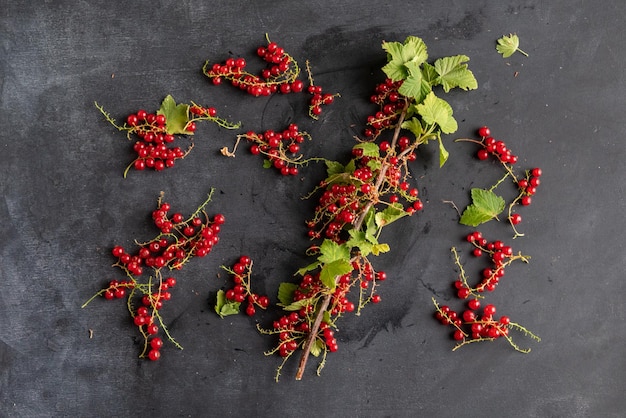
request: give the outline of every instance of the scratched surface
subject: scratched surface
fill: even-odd
[[[621,112],[626,108],[626,40],[622,35],[626,3],[620,0],[595,1],[466,1],[378,2],[196,1],[23,2],[1,1],[0,95],[0,349],[0,417],[79,416],[312,416],[405,417],[425,416],[552,417],[623,416],[626,383],[624,245],[626,130]],[[470,187],[488,187],[502,175],[496,167],[473,159],[474,147],[446,138],[451,157],[444,169],[437,168],[435,149],[425,147],[411,171],[427,206],[421,214],[388,227],[383,236],[393,249],[374,263],[391,278],[381,286],[382,303],[339,321],[339,351],[330,355],[319,378],[312,363],[303,381],[294,382],[295,361],[286,365],[280,383],[272,381],[280,359],[262,355],[274,341],[255,332],[255,321],[242,316],[219,319],[208,303],[226,281],[219,267],[246,253],[254,259],[258,289],[275,299],[277,285],[307,263],[304,221],[311,214],[312,202],[300,199],[322,178],[324,169],[316,164],[303,169],[301,178],[283,178],[263,168],[259,158],[240,152],[234,160],[219,155],[220,148],[234,144],[234,133],[205,123],[199,126],[192,153],[170,171],[121,174],[133,155],[123,135],[107,124],[93,105],[96,100],[119,120],[140,108],[155,109],[168,93],[180,102],[194,101],[215,106],[221,115],[256,131],[297,123],[314,137],[304,148],[305,155],[342,160],[371,109],[367,101],[385,60],[380,41],[401,41],[410,34],[424,38],[432,58],[466,53],[480,89],[449,95],[460,128],[455,137],[467,137],[484,123],[519,154],[521,167],[543,167],[542,185],[522,224],[525,234],[512,245],[532,257],[530,264],[514,266],[488,300],[543,339],[539,344],[521,337],[519,344],[533,348],[527,356],[511,350],[505,342],[469,346],[453,352],[449,333],[433,319],[431,297],[454,304],[451,282],[457,277],[449,247],[457,246],[468,254],[456,213],[447,200],[464,207]],[[163,315],[184,351],[167,344],[157,364],[137,359],[140,346],[123,302],[97,300],[82,310],[83,301],[120,273],[111,267],[110,247],[155,236],[148,219],[160,190],[180,211],[191,213],[213,187],[217,191],[207,211],[227,216],[219,244],[209,257],[192,262],[178,274],[179,284]],[[239,55],[250,59],[267,34],[300,61],[310,60],[316,83],[341,96],[316,123],[306,117],[306,103],[295,95],[253,99],[226,86],[214,87],[201,74],[202,63]],[[494,51],[496,38],[516,31],[529,58],[517,54],[505,60]],[[482,229],[493,238],[511,239],[506,225],[493,222]],[[255,318],[263,324],[271,323],[277,312],[268,311]]]

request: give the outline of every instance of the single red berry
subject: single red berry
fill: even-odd
[[[483,138],[488,137],[491,135],[490,130],[487,126],[483,126],[478,129],[478,135]]]
[[[159,350],[157,350],[153,349],[149,351],[148,356],[151,361],[157,361],[160,357],[161,355]]]

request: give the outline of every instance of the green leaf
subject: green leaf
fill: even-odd
[[[434,66],[430,64],[425,62],[422,66],[422,77],[423,81],[427,82],[430,86],[436,85],[437,83],[436,81],[438,76],[437,72]]]
[[[289,311],[297,311],[306,306],[310,305],[313,299],[309,298],[305,298],[307,299],[301,299],[297,301],[295,301],[287,305],[286,305],[279,303],[278,306],[281,306],[284,310]]]
[[[272,167],[273,165],[271,161],[267,159],[266,158],[263,162],[263,168],[268,169]]]
[[[399,88],[397,92],[407,97],[415,98],[419,97],[422,89],[422,74],[418,67],[417,71],[409,71],[407,76],[404,80],[401,86]]]
[[[442,167],[448,159],[449,155],[448,151],[444,148],[443,142],[440,136],[437,137],[438,140],[439,146],[439,159],[440,167]]]
[[[358,248],[362,256],[366,257],[372,250],[373,244],[377,243],[377,240],[373,236],[374,241],[373,242],[369,239],[367,234],[362,231],[353,229],[349,231],[350,239],[345,243],[349,246]]]
[[[186,131],[185,128],[189,121],[189,105],[185,104],[177,104],[172,96],[168,95],[163,101],[160,108],[157,112],[157,114],[163,114],[166,118],[166,132],[173,135],[180,134],[193,135],[193,131]]]
[[[469,61],[469,57],[462,55],[458,55],[437,59],[434,64],[434,67],[438,75],[436,82],[441,85],[446,93],[453,88],[458,87],[464,90],[472,90],[478,87],[477,81],[472,73],[468,68],[466,62]]]
[[[503,58],[507,58],[514,54],[515,52],[519,52],[525,56],[528,56],[528,54],[520,49],[519,48],[519,37],[515,34],[508,34],[510,35],[505,35],[497,40],[496,49],[498,53],[502,54]]]
[[[450,105],[444,100],[439,98],[431,91],[422,103],[416,106],[417,111],[422,117],[423,121],[430,125],[436,124],[440,126],[441,131],[447,134],[455,132],[458,127],[456,120],[452,116],[453,111]]]
[[[225,296],[225,292],[222,290],[217,291],[217,299],[215,307],[215,310],[218,315],[223,318],[226,316],[231,315],[238,314],[240,309],[240,302],[228,301]]]
[[[344,168],[343,164],[339,163],[340,162],[325,160],[327,175],[329,177],[344,172]]]
[[[334,290],[336,286],[336,277],[349,273],[353,270],[352,265],[349,260],[339,259],[332,262],[326,264],[325,263],[320,272],[320,281],[327,287],[332,290]]]
[[[412,119],[407,120],[402,123],[401,128],[408,130],[417,138],[419,138],[423,131],[422,125],[421,124],[418,118],[414,117],[410,118]]]
[[[344,244],[339,244],[329,239],[325,239],[320,246],[320,255],[318,259],[321,263],[325,263],[325,264],[333,262],[337,260],[350,260],[350,249],[348,245]]]
[[[379,157],[380,153],[379,152],[379,147],[376,143],[370,142],[361,142],[353,147],[353,149],[359,149],[363,150],[363,156],[375,157]]]
[[[401,204],[397,203],[385,207],[385,209],[375,214],[375,219],[376,225],[380,228],[389,224],[407,215],[407,214],[403,209]]]
[[[402,45],[400,42],[383,42],[382,47],[387,53],[388,57],[388,63],[382,69],[387,76],[394,81],[406,79],[409,75],[410,70],[420,66],[428,57],[426,44],[420,38],[412,36],[408,36]]]
[[[461,224],[475,227],[494,218],[504,210],[505,202],[503,198],[497,195],[493,191],[477,188],[472,188],[471,193],[472,203],[465,209],[461,217],[460,222]]]
[[[312,263],[305,267],[301,268],[296,273],[302,276],[308,272],[314,270],[318,268],[321,264],[319,261],[314,261],[316,262]]]
[[[310,349],[310,354],[316,357],[318,357],[322,352],[323,347],[324,349],[325,344],[322,340],[318,339],[317,339],[311,344]]]
[[[390,251],[390,249],[389,245],[385,243],[380,243],[382,244],[376,244],[372,246],[372,253],[377,256],[381,254],[381,253],[385,253],[389,251]]]
[[[284,282],[279,285],[278,292],[278,299],[281,305],[286,306],[291,304],[293,300],[293,295],[295,291],[299,286],[293,283]]]

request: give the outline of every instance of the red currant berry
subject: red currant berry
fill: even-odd
[[[478,129],[478,135],[483,138],[488,137],[491,135],[490,130],[487,126],[483,126]]]

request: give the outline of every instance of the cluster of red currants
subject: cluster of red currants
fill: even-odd
[[[245,311],[248,316],[255,316],[257,306],[264,310],[268,307],[270,302],[267,296],[254,293],[251,288],[252,261],[249,256],[242,255],[236,263],[232,267],[232,269],[226,269],[233,277],[233,287],[225,291],[225,297],[228,301],[240,304],[247,301],[247,305]]]
[[[165,115],[160,114],[148,113],[144,110],[140,110],[127,117],[126,122],[128,129],[128,134],[134,134],[139,138],[134,144],[133,148],[137,156],[131,165],[137,170],[144,170],[147,168],[151,168],[157,171],[161,171],[174,166],[176,160],[185,157],[191,147],[184,151],[180,147],[170,145],[175,141],[175,136],[167,133],[166,125],[167,121]],[[185,128],[191,132],[195,131],[195,123],[192,122]]]
[[[385,202],[389,204],[396,205],[409,215],[424,208],[417,188],[411,187],[407,180],[408,174],[405,163],[415,160],[415,155],[412,151],[407,153],[409,145],[407,137],[400,137],[396,149],[392,149],[391,144],[385,141],[379,145],[380,152],[373,153],[369,152],[364,153],[364,148],[359,145],[355,146],[352,151],[354,169],[351,174],[343,180],[339,177],[329,183],[328,179],[322,182],[319,187],[323,189],[316,206],[314,218],[307,222],[309,237],[314,239],[321,238],[327,238],[340,242],[342,238],[341,233],[345,228],[353,224],[363,213],[364,208],[374,202]],[[407,202],[403,206],[401,201]]]
[[[249,150],[254,155],[263,155],[267,158],[265,167],[273,167],[285,176],[291,175],[292,176],[298,175],[299,171],[297,166],[306,163],[302,158],[302,154],[300,153],[301,145],[305,140],[310,139],[309,133],[301,132],[296,124],[290,124],[287,128],[282,131],[267,130],[262,133],[257,133],[250,131],[238,137],[251,143]]]
[[[495,320],[496,307],[492,304],[487,304],[482,311],[482,315],[477,314],[481,304],[478,299],[473,299],[467,302],[466,308],[460,315],[445,304],[437,309],[436,318],[444,325],[452,325],[455,329],[452,334],[452,338],[457,341],[465,341],[472,340],[477,341],[486,339],[491,340],[500,337],[508,337],[510,320],[509,317],[504,315]]]
[[[160,359],[160,351],[163,341],[158,335],[161,328],[171,341],[178,345],[169,335],[159,312],[163,308],[163,303],[170,300],[172,296],[170,291],[177,283],[175,277],[164,277],[163,268],[180,270],[192,257],[203,257],[210,253],[212,248],[219,240],[218,234],[225,219],[223,215],[217,214],[210,220],[203,209],[209,201],[210,196],[197,210],[193,215],[186,219],[178,212],[170,214],[170,205],[160,199],[156,210],[152,212],[153,222],[160,232],[154,239],[144,243],[138,243],[138,250],[132,254],[119,245],[112,248],[112,254],[117,261],[114,266],[121,268],[127,277],[124,281],[113,280],[103,289],[94,296],[101,295],[107,300],[128,298],[129,311],[134,323],[144,337],[144,349],[140,356],[155,360]],[[142,276],[146,276],[144,268],[151,268],[151,273],[147,279],[142,280]],[[136,299],[140,302],[140,306],[134,310],[132,301]]]
[[[478,135],[482,138],[481,142],[484,147],[477,152],[477,157],[481,160],[487,160],[491,155],[498,159],[501,163],[515,165],[518,160],[518,156],[514,155],[510,149],[506,145],[504,141],[493,138],[489,127],[484,126],[478,129]]]
[[[378,303],[382,300],[380,295],[374,292],[379,282],[386,280],[387,276],[384,271],[375,271],[366,257],[356,256],[352,262],[352,271],[339,277],[337,285],[333,291],[328,304],[325,308],[327,313],[319,325],[319,332],[316,337],[316,343],[317,350],[337,351],[338,345],[334,333],[335,321],[345,313],[359,311],[367,302]],[[292,297],[293,303],[289,309],[294,309],[273,322],[273,329],[266,333],[279,335],[279,344],[272,352],[277,352],[283,357],[288,357],[305,341],[313,326],[316,315],[316,301],[324,295],[327,289],[320,279],[320,272],[304,274],[299,284],[294,288]],[[354,288],[358,288],[360,292],[358,306],[348,298],[350,292]]]
[[[520,254],[522,253],[514,254],[512,247],[504,244],[502,240],[497,240],[489,242],[479,231],[475,231],[466,236],[466,240],[474,245],[473,256],[478,257],[487,256],[491,262],[491,266],[483,268],[481,275],[482,279],[479,283],[471,289],[464,280],[458,280],[454,283],[457,290],[457,296],[462,299],[466,299],[471,295],[477,293],[482,293],[486,291],[492,292],[505,274],[505,268],[515,261],[519,260],[527,262],[530,257]]]
[[[375,93],[370,97],[370,101],[378,105],[379,109],[376,113],[367,117],[367,127],[365,128],[364,135],[367,138],[376,138],[384,130],[394,126],[397,121],[400,112],[406,104],[406,97],[399,93],[398,90],[402,83],[401,81],[395,82],[387,78],[384,82],[380,83],[375,86]]]
[[[518,178],[513,171],[511,166],[518,162],[518,157],[512,153],[503,140],[495,140],[491,135],[490,127],[484,126],[478,129],[478,135],[482,138],[479,141],[469,140],[478,144],[482,147],[477,153],[478,160],[487,160],[490,156],[494,156],[503,165],[507,171],[507,175],[511,175],[518,189],[518,195],[513,201],[509,208],[508,220],[515,231],[517,236],[521,236],[514,227],[522,222],[522,215],[518,213],[513,213],[512,209],[515,204],[520,204],[523,206],[529,206],[532,201],[532,197],[536,192],[539,185],[542,172],[541,168],[536,167],[526,171],[524,178]]]
[[[214,85],[220,85],[225,80],[235,87],[240,89],[255,97],[266,97],[278,93],[284,94],[305,92],[305,83],[299,79],[301,71],[295,59],[290,55],[278,43],[268,41],[267,46],[259,46],[255,54],[267,64],[257,75],[246,70],[247,63],[245,58],[228,58],[224,62],[211,65],[207,61],[203,68],[203,73],[211,80]],[[321,87],[313,85],[308,64],[306,69],[309,73],[309,85],[306,91],[312,96],[309,102],[309,115],[316,119],[322,112],[322,106],[333,103],[335,95],[331,94],[323,94]]]
[[[496,307],[492,304],[485,305],[481,315],[477,312],[481,306],[481,293],[493,291],[505,273],[505,268],[515,261],[520,260],[524,262],[528,262],[529,257],[521,254],[514,254],[512,248],[499,240],[489,242],[478,230],[466,235],[466,240],[474,246],[472,254],[476,257],[488,256],[491,263],[490,267],[484,267],[481,272],[481,281],[474,286],[470,286],[455,248],[451,249],[455,256],[455,262],[460,270],[460,277],[454,282],[457,298],[467,301],[465,307],[460,314],[447,305],[439,306],[433,298],[436,309],[435,318],[444,325],[453,327],[452,338],[459,342],[455,349],[463,345],[473,342],[493,340],[500,337],[505,337],[516,350],[524,352],[528,350],[520,349],[509,336],[509,329],[513,327],[536,339],[534,335],[519,325],[511,322],[508,316],[495,317]]]

